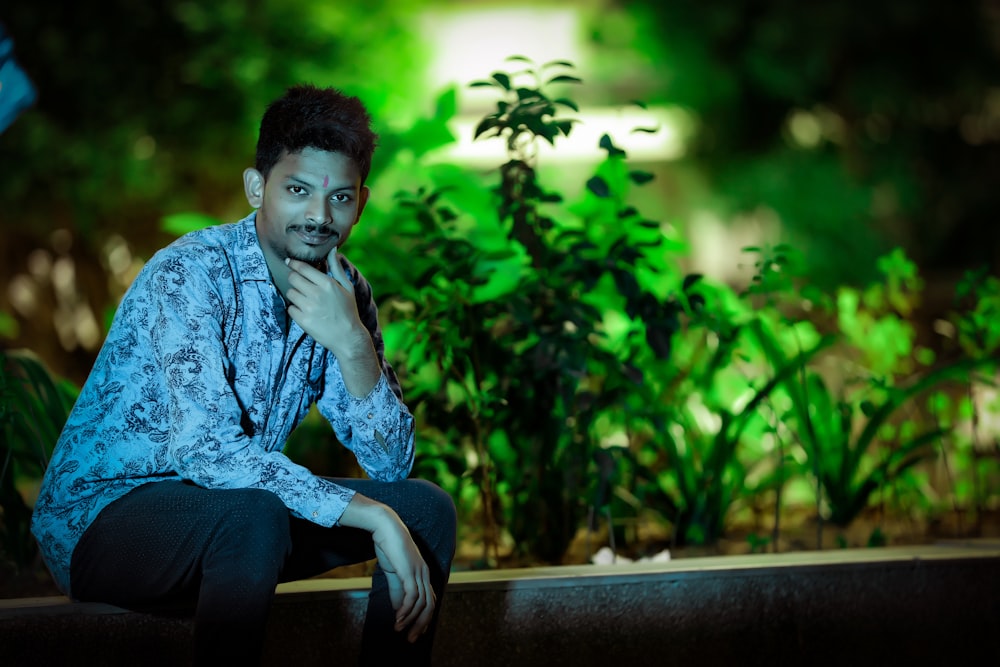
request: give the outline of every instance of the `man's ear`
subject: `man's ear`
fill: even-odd
[[[254,168],[247,168],[243,173],[243,178],[246,198],[251,207],[256,209],[262,207],[265,180],[262,174]]]

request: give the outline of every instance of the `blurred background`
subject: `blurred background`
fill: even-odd
[[[88,372],[118,298],[143,260],[173,237],[160,223],[168,215],[195,211],[228,222],[247,213],[239,175],[252,161],[258,119],[266,103],[295,81],[337,86],[364,98],[383,138],[372,176],[376,204],[364,222],[373,230],[396,189],[420,181],[419,160],[449,162],[485,172],[503,162],[502,142],[472,142],[472,128],[492,102],[467,85],[503,67],[508,56],[571,61],[584,84],[573,93],[581,108],[572,142],[538,161],[553,182],[572,184],[601,156],[596,138],[607,131],[658,179],[643,195],[647,214],[677,227],[690,244],[689,267],[726,280],[741,281],[740,248],[751,243],[790,241],[804,249],[808,273],[818,284],[861,283],[873,277],[875,257],[898,245],[917,263],[929,286],[929,312],[964,269],[997,265],[1000,134],[1000,1],[974,0],[946,3],[921,0],[788,2],[781,0],[722,0],[698,6],[671,1],[471,2],[384,0],[364,4],[297,0],[173,0],[58,3],[42,12],[25,0],[9,0],[0,5],[0,20],[14,43],[14,54],[37,90],[37,101],[0,135],[0,335],[7,346],[34,348],[55,370],[80,383]],[[444,141],[430,122],[436,99],[452,85],[458,102],[448,126],[455,140],[428,157],[423,147]],[[643,124],[662,128],[655,137],[628,132]],[[371,245],[390,242],[382,229]]]
[[[248,214],[240,173],[253,162],[257,124],[266,104],[296,82],[335,86],[364,99],[381,137],[369,181],[373,197],[346,253],[373,282],[393,360],[419,421],[420,473],[437,480],[459,499],[468,542],[486,545],[483,564],[519,550],[533,562],[563,561],[585,515],[611,508],[634,528],[648,508],[672,545],[713,543],[736,512],[750,531],[749,548],[778,547],[780,514],[789,502],[843,527],[868,510],[894,504],[903,522],[957,520],[956,532],[983,534],[982,517],[1000,504],[1000,449],[993,382],[970,376],[926,402],[895,412],[916,376],[945,362],[994,356],[1000,341],[1000,224],[1000,0],[814,0],[712,0],[435,1],[395,0],[349,3],[314,0],[85,0],[47,5],[4,0],[0,23],[34,92],[0,137],[0,347],[30,349],[54,375],[77,387],[85,380],[122,294],[150,255],[188,229]],[[476,127],[498,102],[497,72],[535,75],[574,123],[568,135],[533,142],[532,172],[548,195],[528,195],[530,211],[556,210],[538,232],[553,264],[510,231],[505,142],[476,137]],[[699,280],[714,287],[713,317],[683,330],[677,313],[695,314],[688,290]],[[808,355],[809,376],[763,399],[761,380],[784,373]],[[351,464],[314,445],[293,452],[321,472],[345,472]],[[837,483],[821,467],[840,470],[847,450],[859,477],[841,480],[848,510],[837,510]],[[24,472],[7,504],[30,501],[40,468]],[[830,430],[825,460],[809,415],[823,408]],[[716,432],[736,415],[741,429],[710,457]],[[827,405],[808,400],[808,391],[828,388]],[[814,356],[836,335],[839,355]],[[798,495],[781,495],[790,478],[798,478]]]

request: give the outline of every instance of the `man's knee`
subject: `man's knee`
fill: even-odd
[[[457,522],[455,504],[450,495],[434,483],[421,479],[412,479],[405,482],[413,487],[412,494],[414,499],[413,503],[415,507],[423,509],[424,516],[431,519],[440,524],[455,526]]]
[[[411,479],[402,482],[406,487],[404,507],[396,509],[409,529],[414,533],[424,538],[437,551],[453,553],[457,527],[456,507],[451,496],[435,484],[425,480]]]

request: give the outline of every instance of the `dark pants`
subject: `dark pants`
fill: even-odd
[[[376,557],[369,532],[345,527],[325,528],[293,516],[274,493],[257,489],[205,489],[186,482],[164,481],[145,484],[105,508],[84,534],[74,552],[71,565],[71,585],[74,597],[82,601],[99,601],[135,610],[154,611],[173,605],[195,604],[195,664],[256,664],[260,661],[267,618],[277,583],[314,576],[343,565],[367,561]],[[414,480],[387,483],[361,479],[339,479],[335,482],[391,507],[408,527],[429,568],[440,608],[455,548],[456,522],[454,504],[448,495],[428,481]],[[394,617],[384,573],[376,566],[362,638],[362,664],[384,665],[401,658],[408,664],[429,664],[437,613],[430,629],[414,645],[393,629]]]

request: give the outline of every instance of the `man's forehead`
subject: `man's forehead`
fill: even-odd
[[[360,173],[353,160],[341,152],[307,148],[300,151],[284,152],[271,172],[278,171],[284,179],[293,179],[324,187],[335,186],[346,187],[358,185],[360,180]]]
[[[279,158],[279,162],[291,159],[297,160],[308,159],[331,160],[353,165],[354,161],[348,154],[342,151],[334,150],[328,150],[311,146],[306,146],[294,150],[284,149]]]

